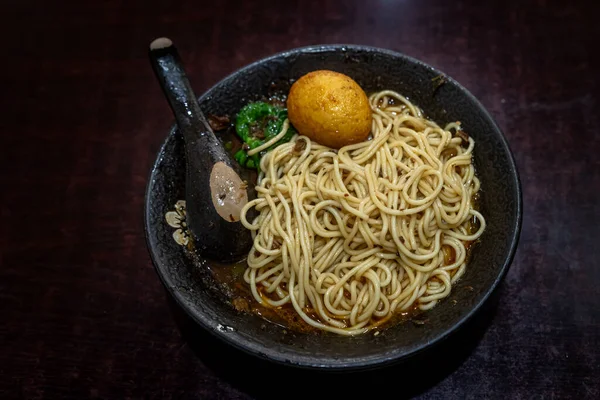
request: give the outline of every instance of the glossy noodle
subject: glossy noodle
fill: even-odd
[[[369,99],[373,115],[371,140],[334,150],[298,135],[264,155],[260,163],[261,170],[256,188],[258,196],[242,210],[242,223],[253,232],[254,244],[248,256],[244,277],[257,301],[268,308],[291,305],[304,321],[316,328],[344,335],[360,334],[383,323],[395,314],[414,308],[428,310],[450,294],[453,284],[465,273],[468,244],[480,237],[485,228],[485,219],[473,206],[473,196],[480,188],[471,157],[476,142],[464,134],[457,134],[461,126],[455,122],[443,128],[424,118],[421,111],[404,97],[392,90],[372,94]],[[257,211],[255,220],[247,220],[250,207]],[[279,137],[283,135],[289,124],[285,123]],[[471,229],[475,220],[477,229]]]

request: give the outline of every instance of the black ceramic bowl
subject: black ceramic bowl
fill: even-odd
[[[226,342],[253,355],[283,364],[331,370],[358,369],[379,366],[402,360],[423,350],[442,340],[467,321],[483,305],[506,274],[516,249],[521,225],[522,202],[520,185],[515,163],[503,134],[483,106],[464,88],[447,76],[444,85],[437,86],[441,72],[419,61],[398,53],[369,47],[329,45],[295,49],[256,62],[234,73],[217,84],[199,98],[204,113],[235,115],[248,101],[268,95],[274,86],[286,91],[293,80],[313,70],[328,69],[344,73],[355,79],[367,93],[383,89],[393,89],[407,96],[431,118],[440,124],[460,120],[465,129],[476,141],[474,161],[482,186],[480,210],[487,220],[487,229],[475,247],[466,273],[454,287],[450,296],[426,314],[427,323],[421,325],[408,322],[392,327],[378,335],[368,334],[349,338],[330,334],[312,335],[294,333],[264,321],[259,316],[236,312],[215,286],[206,268],[190,260],[172,238],[173,230],[165,221],[165,215],[184,194],[184,161],[183,142],[175,126],[170,132],[152,169],[147,189],[145,219],[147,242],[157,273],[167,290],[181,308],[198,324]]]

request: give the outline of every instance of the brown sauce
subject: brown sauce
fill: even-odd
[[[251,292],[250,287],[244,280],[243,276],[246,268],[246,261],[244,260],[235,264],[229,265],[212,262],[209,268],[213,276],[218,283],[226,286],[230,291],[230,300],[234,308],[239,311],[257,315],[269,322],[294,331],[306,333],[318,332],[318,330],[307,323],[298,315],[291,305],[285,305],[281,307],[270,307],[264,306],[257,302]],[[313,310],[308,309],[304,311],[312,317],[317,317]]]

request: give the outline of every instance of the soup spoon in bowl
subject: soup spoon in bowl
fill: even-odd
[[[186,203],[187,224],[190,230],[195,249],[202,257],[223,262],[235,262],[246,256],[252,243],[251,234],[240,222],[241,209],[248,203],[247,183],[240,178],[239,166],[232,159],[215,135],[202,112],[185,72],[177,50],[169,38],[157,38],[150,45],[149,55],[153,69],[174,114],[179,131],[182,135],[185,143],[186,171],[185,197]]]

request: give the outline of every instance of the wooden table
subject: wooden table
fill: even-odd
[[[368,1],[270,1],[261,6],[248,1],[162,2],[111,0],[102,2],[7,1],[2,7],[1,116],[0,333],[0,398],[262,398],[275,393],[266,375],[251,379],[252,370],[227,373],[238,354],[209,341],[200,355],[183,341],[146,251],[142,221],[144,191],[150,167],[173,119],[150,69],[146,47],[154,37],[168,35],[177,43],[198,94],[242,65],[290,47],[321,43],[367,44],[404,52],[441,69],[462,83],[490,110],[506,134],[520,169],[524,193],[523,231],[517,256],[501,289],[497,308],[471,352],[443,373],[420,383],[398,376],[391,381],[355,380],[348,382],[353,394],[387,392],[391,386],[396,397],[447,398],[600,398],[600,74],[598,5],[548,0],[513,2],[444,0]],[[279,380],[288,380],[290,394],[327,392],[286,372]],[[335,393],[344,393],[343,388],[328,388]],[[215,367],[215,358],[225,367]]]

